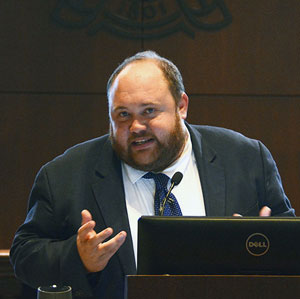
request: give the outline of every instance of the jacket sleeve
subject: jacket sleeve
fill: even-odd
[[[92,291],[88,280],[88,276],[79,256],[76,243],[76,234],[79,227],[67,230],[64,224],[65,220],[61,218],[56,205],[52,196],[51,188],[48,180],[46,168],[42,168],[36,179],[30,195],[27,218],[24,223],[17,231],[11,248],[10,254],[11,262],[14,268],[16,276],[26,284],[34,288],[43,285],[71,285],[73,290],[73,294],[79,296],[83,293],[90,296]],[[80,227],[80,213],[78,216]]]
[[[272,211],[272,216],[295,216],[295,211],[292,207],[284,191],[282,184],[281,178],[278,171],[276,164],[271,154],[267,148],[260,142],[259,143],[260,150],[261,154],[262,162],[263,167],[264,179],[262,183],[264,187],[263,188],[264,195],[263,197],[265,200],[261,203],[261,207],[266,205],[270,207]]]

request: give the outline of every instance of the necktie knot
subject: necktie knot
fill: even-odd
[[[170,179],[168,176],[162,173],[156,173],[148,172],[142,177],[148,179],[153,179],[155,183],[155,202],[154,200],[155,215],[161,215],[161,211],[163,210],[163,215],[166,216],[181,216],[182,214],[181,210],[177,201],[175,197],[172,193],[170,193],[166,202],[166,198],[168,191],[167,186]]]
[[[142,177],[149,179],[154,179],[155,184],[156,186],[156,190],[167,189],[167,185],[170,179],[168,176],[162,173],[158,173],[148,172]]]

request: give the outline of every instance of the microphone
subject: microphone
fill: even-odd
[[[171,181],[171,185],[169,189],[160,206],[159,213],[160,211],[160,216],[163,216],[165,208],[166,201],[173,202],[173,199],[169,198],[169,196],[174,187],[178,185],[181,181],[183,177],[183,174],[181,172],[177,172],[172,176]]]

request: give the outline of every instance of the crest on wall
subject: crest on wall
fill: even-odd
[[[154,39],[161,38],[179,32],[183,32],[193,38],[197,30],[210,31],[215,31],[223,29],[232,22],[232,17],[224,1],[222,0],[111,0],[59,0],[56,5],[52,13],[52,20],[57,24],[65,28],[76,30],[85,29],[89,35],[94,35],[101,31],[105,31],[125,38],[134,39]]]

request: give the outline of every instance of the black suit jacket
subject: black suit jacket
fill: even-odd
[[[124,293],[124,277],[128,274],[134,274],[136,270],[131,236],[126,207],[120,162],[112,149],[107,135],[76,146],[42,167],[36,178],[30,197],[27,218],[16,234],[11,250],[11,260],[17,276],[27,284],[35,288],[40,285],[63,284],[72,286],[74,297],[97,294],[99,298],[122,298]],[[272,215],[283,216],[294,216],[294,212],[283,190],[279,174],[272,156],[263,144],[258,141],[249,139],[238,133],[225,129],[206,126],[191,126],[187,124],[190,134],[199,171],[207,216],[229,216],[236,212],[245,215],[258,215],[259,209],[266,204],[272,209]],[[127,231],[128,237],[123,245],[101,273],[87,274],[77,252],[76,241],[77,230],[81,225],[80,211],[88,208],[96,222],[96,231],[98,232],[109,226],[114,229],[114,235],[123,230]]]

